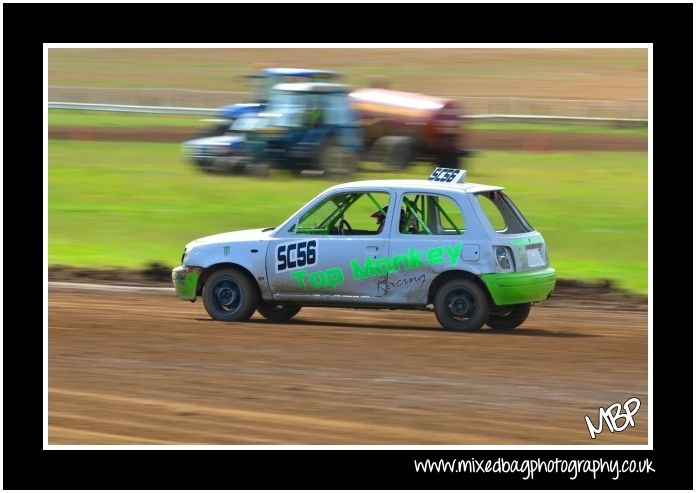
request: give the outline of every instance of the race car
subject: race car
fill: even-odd
[[[247,320],[256,311],[271,322],[289,321],[304,306],[432,310],[443,328],[458,331],[475,331],[486,325],[493,329],[512,330],[526,321],[532,304],[548,299],[555,287],[556,271],[550,266],[547,248],[542,235],[533,228],[501,187],[465,182],[466,170],[438,168],[425,180],[378,180],[350,182],[331,187],[313,199],[278,227],[224,233],[195,240],[186,245],[181,265],[173,270],[172,278],[179,299],[193,301],[201,296],[206,310],[213,319],[232,322]]]

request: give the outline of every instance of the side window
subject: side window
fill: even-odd
[[[490,193],[482,194],[477,195],[478,201],[492,227],[498,232],[503,232],[506,227],[505,222],[498,208],[490,198]]]
[[[390,195],[385,192],[378,192],[360,192],[342,193],[331,196],[324,200],[302,216],[295,231],[297,234],[352,235],[374,235],[382,232],[385,222],[385,215],[389,202]]]
[[[515,234],[529,232],[533,231],[533,229],[509,197],[501,191],[495,190],[493,191],[478,193],[476,196],[481,207],[491,225],[498,233],[505,234]]]
[[[343,215],[343,219],[348,223],[348,227],[343,227],[343,234],[368,235],[378,234],[382,232],[385,224],[385,212],[389,203],[389,194],[385,192],[368,192],[359,194],[347,209]]]
[[[338,194],[330,197],[322,201],[307,212],[302,216],[296,229],[296,234],[330,234],[330,225],[335,219],[337,212],[349,197],[349,194]]]
[[[438,234],[463,234],[466,229],[464,218],[458,205],[454,200],[448,197],[440,196],[442,197],[434,197],[435,203],[437,207],[438,225]]]
[[[429,194],[414,194],[405,194],[402,201],[399,231],[403,234],[457,235],[465,234],[466,224],[460,208],[454,200],[445,196]]]

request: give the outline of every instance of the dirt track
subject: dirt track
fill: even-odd
[[[647,152],[647,136],[580,133],[501,131],[476,131],[471,133],[468,144],[472,149],[481,150],[530,151],[532,152],[585,151],[626,151]],[[139,128],[50,126],[48,132],[48,138],[53,139],[84,140],[133,141],[179,143],[197,136],[196,131],[189,128],[171,127],[145,127]]]
[[[507,335],[484,330],[474,334],[440,331],[433,315],[424,312],[339,310],[310,308],[302,310],[293,324],[269,324],[256,314],[248,323],[230,324],[210,321],[200,301],[194,304],[179,301],[169,294],[131,294],[57,290],[49,289],[49,444],[157,444],[161,443],[260,444],[647,444],[648,405],[647,394],[647,312],[642,310],[545,308],[539,304],[523,327]],[[583,418],[587,414],[597,425],[598,408],[636,396],[642,403],[635,426],[613,434],[607,430],[591,441]]]

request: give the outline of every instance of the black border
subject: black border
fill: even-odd
[[[670,247],[674,234],[668,233],[668,241],[654,241],[656,295],[671,298],[654,314],[654,451],[42,451],[41,311],[30,307],[43,278],[41,242],[42,192],[38,180],[42,147],[37,144],[42,133],[42,42],[608,42],[654,43],[654,145],[655,239],[666,239],[661,233],[659,212],[662,197],[670,203],[668,214],[683,210],[674,203],[687,194],[672,192],[684,180],[692,147],[692,4],[4,4],[4,205],[7,243],[5,245],[5,324],[4,337],[4,486],[11,489],[692,489],[692,393],[682,390],[674,396],[667,389],[676,383],[679,389],[693,389],[692,331],[687,322],[665,322],[658,315],[680,313],[677,307],[691,306],[682,289],[657,289],[658,286],[675,286],[666,277],[685,268],[676,265],[677,249]],[[608,475],[592,480],[583,477],[570,481],[566,475],[546,475],[530,482],[508,475],[415,474],[413,459],[496,458],[651,458],[656,472],[648,475],[624,475],[614,482]],[[330,19],[324,26],[314,19]]]

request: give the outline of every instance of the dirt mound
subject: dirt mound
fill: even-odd
[[[648,148],[647,137],[632,135],[619,135],[587,133],[535,132],[513,131],[492,131],[473,131],[470,136],[472,149],[485,150],[544,152],[581,151],[605,151],[614,152],[624,151],[647,152]]]
[[[58,265],[49,267],[48,281],[108,284],[119,285],[152,286],[155,287],[171,287],[171,268],[157,263],[153,263],[143,270],[115,268],[111,269],[92,269]]]
[[[557,306],[561,307],[572,306],[579,308],[608,308],[636,310],[648,310],[648,296],[636,294],[618,288],[612,280],[606,279],[596,282],[592,282],[564,279],[559,279],[551,298],[544,302],[544,306]]]
[[[49,139],[79,140],[90,141],[138,141],[172,143],[182,142],[199,136],[201,130],[184,127],[170,127],[166,126],[156,127],[99,127],[77,126],[49,126],[48,135]]]
[[[553,307],[598,308],[611,308],[625,310],[647,310],[648,304],[647,296],[630,293],[619,288],[610,279],[594,282],[560,279],[551,298],[544,302],[544,306]],[[65,266],[49,266],[49,281],[127,285],[162,287],[171,287],[171,268],[158,263],[153,263],[145,269],[140,270],[130,269],[88,269]]]

